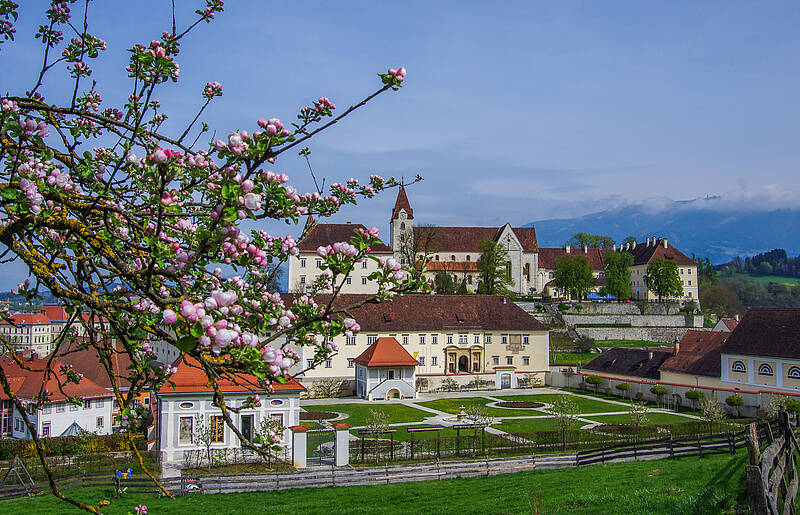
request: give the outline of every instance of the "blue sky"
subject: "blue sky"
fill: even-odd
[[[253,130],[256,118],[275,116],[291,121],[299,107],[324,94],[342,109],[378,86],[377,72],[402,64],[409,70],[405,88],[384,96],[314,141],[312,165],[331,181],[377,173],[409,177],[420,172],[426,180],[408,190],[418,221],[444,225],[521,224],[540,219],[577,216],[615,205],[721,195],[731,208],[763,209],[799,206],[800,70],[800,2],[706,2],[262,2],[230,1],[214,23],[199,28],[186,42],[178,59],[182,73],[180,83],[163,88],[160,98],[171,118],[167,130],[177,131],[201,103],[200,91],[207,80],[222,82],[226,93],[211,106],[204,119],[222,135],[235,128]],[[171,24],[168,1],[126,3],[104,1],[90,4],[90,27],[108,42],[109,50],[93,65],[106,106],[117,106],[129,93],[123,70],[129,45],[154,39]],[[42,54],[33,34],[42,17],[35,2],[22,2],[16,43],[0,46],[1,90],[19,94],[28,89]],[[343,211],[336,219],[359,221],[386,229],[394,194]],[[303,191],[312,188],[304,160],[291,155],[274,165]],[[200,1],[179,0],[178,25],[186,25]],[[66,95],[64,84],[51,79],[44,90],[49,101]]]

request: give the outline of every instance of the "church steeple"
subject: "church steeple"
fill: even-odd
[[[395,204],[390,221],[398,218],[401,210],[405,210],[407,219],[413,219],[413,211],[410,205],[404,186],[401,185],[397,195]]]

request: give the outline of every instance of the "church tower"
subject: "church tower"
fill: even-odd
[[[411,207],[404,187],[400,186],[390,221],[390,244],[396,258],[401,258],[401,249],[404,243],[413,241],[413,211]]]

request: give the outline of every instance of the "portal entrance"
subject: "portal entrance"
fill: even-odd
[[[469,372],[469,361],[467,357],[468,356],[460,356],[458,362],[458,368],[459,372]]]

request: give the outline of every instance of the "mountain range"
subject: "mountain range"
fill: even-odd
[[[722,264],[737,256],[750,256],[777,248],[785,248],[789,256],[797,256],[800,252],[800,210],[790,209],[780,209],[768,211],[742,211],[720,210],[704,208],[696,209],[697,201],[673,201],[669,206],[656,210],[644,204],[614,208],[574,218],[550,219],[531,222],[524,227],[535,226],[539,247],[562,247],[576,232],[582,232],[609,236],[619,242],[632,235],[641,242],[652,236],[667,238],[670,243],[687,255],[694,254],[701,257],[707,257],[715,264]]]

